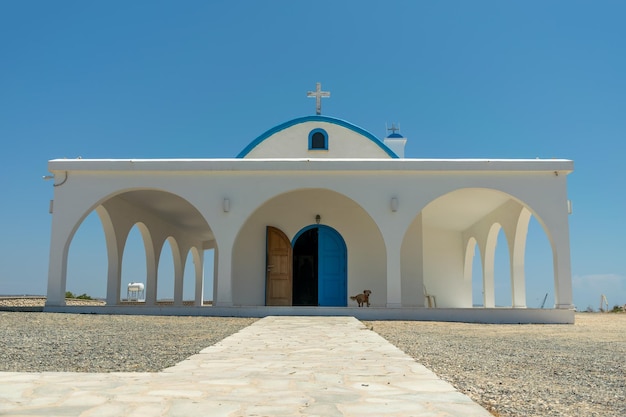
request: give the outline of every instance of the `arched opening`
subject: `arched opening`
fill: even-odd
[[[176,245],[179,240],[186,245],[201,247],[208,245],[217,248],[213,232],[200,212],[187,200],[170,192],[153,189],[119,190],[94,202],[77,221],[66,242],[62,242],[65,248],[58,262],[59,268],[50,274],[61,276],[60,285],[49,291],[49,299],[54,300],[52,304],[63,301],[60,296],[66,289],[100,298],[106,297],[107,305],[114,305],[128,299],[128,283],[138,283],[143,287],[142,300],[152,305],[157,299],[157,278],[158,266],[155,251],[160,249],[159,241],[169,236]],[[179,282],[175,283],[174,296],[182,298],[182,261],[175,255],[173,270],[180,272],[161,273],[161,276],[179,276]],[[90,274],[85,273],[86,258],[94,258],[94,254],[100,254],[108,261],[101,268],[95,267],[96,262],[89,262]],[[98,235],[104,231],[105,250],[98,250]],[[73,288],[76,282],[84,282],[88,287]],[[95,271],[101,271],[105,279],[99,280]],[[159,297],[171,299],[172,295],[159,293]],[[171,247],[170,253],[179,254],[178,248]],[[70,288],[67,287],[68,272],[67,267],[70,272]],[[99,216],[101,224],[96,226],[95,216]],[[73,255],[71,264],[69,254],[71,246]],[[71,245],[76,236],[79,243]],[[201,277],[196,280],[201,283]]]
[[[129,295],[128,286],[132,283],[140,283],[144,285],[144,292],[147,287],[147,266],[146,243],[137,223],[131,229],[126,239],[123,251],[121,273],[120,299],[123,301],[132,301],[128,298],[133,298]],[[134,301],[145,301],[145,298],[131,299]]]
[[[532,216],[528,226],[528,234],[525,252],[525,278],[527,301],[528,308],[553,308],[555,303],[554,292],[554,265],[552,253],[552,247],[548,238],[543,228],[534,216]]]
[[[252,212],[237,234],[233,247],[232,264],[232,295],[234,305],[268,305],[268,295],[267,276],[267,228],[272,227],[282,231],[292,249],[296,242],[294,238],[304,228],[319,227],[318,234],[328,230],[335,230],[350,253],[345,259],[346,265],[346,294],[343,300],[331,303],[334,305],[347,305],[348,299],[347,294],[359,294],[366,288],[372,291],[371,305],[384,305],[387,297],[386,272],[387,267],[386,249],[384,241],[377,224],[367,212],[353,200],[340,193],[325,189],[312,188],[295,190],[280,194],[269,199]],[[284,295],[281,289],[281,301],[293,306],[292,293],[293,286],[289,286],[289,301]],[[315,223],[316,215],[320,215],[319,224]],[[290,269],[293,269],[293,258],[290,258]],[[274,269],[271,274],[278,273]]]
[[[160,254],[157,272],[157,301],[163,303],[169,303],[174,301],[175,272],[174,259],[174,255],[170,241],[170,237],[164,243]]]
[[[102,225],[97,213],[93,210],[83,221],[72,239],[68,254],[68,262],[66,290],[77,296],[84,295],[94,298],[102,299],[106,298],[107,282],[107,255],[105,238]]]
[[[401,253],[403,288],[411,288],[411,278],[418,283],[422,281],[430,296],[436,296],[437,307],[461,308],[476,306],[491,308],[498,306],[521,308],[526,306],[526,290],[531,284],[525,284],[524,268],[525,264],[524,255],[535,242],[526,240],[527,224],[533,210],[516,197],[498,190],[481,188],[465,188],[444,194],[430,202],[415,218],[404,237]],[[544,240],[548,238],[544,228],[537,224],[533,224],[534,229]],[[551,248],[545,251],[550,256],[554,253]],[[418,285],[413,285],[412,291],[417,291]],[[550,277],[555,273],[549,270]]]

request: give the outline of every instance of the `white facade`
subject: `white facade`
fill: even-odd
[[[47,310],[63,310],[68,250],[74,234],[85,217],[95,209],[104,225],[109,263],[106,310],[121,311],[121,256],[129,230],[138,224],[146,246],[147,266],[145,307],[157,307],[157,271],[161,249],[167,239],[174,253],[175,281],[173,309],[182,308],[183,269],[189,250],[193,254],[196,271],[195,311],[210,315],[210,309],[252,309],[258,313],[277,300],[268,298],[276,279],[291,279],[289,292],[279,303],[288,306],[305,303],[284,311],[325,315],[324,306],[355,312],[347,297],[368,289],[372,291],[370,315],[380,311],[379,317],[433,317],[472,320],[472,262],[482,262],[484,302],[479,321],[495,321],[504,314],[519,322],[526,307],[524,264],[526,236],[531,215],[542,225],[553,250],[555,310],[572,310],[572,300],[566,178],[573,169],[572,160],[435,160],[397,158],[406,140],[395,134],[392,140],[395,152],[369,133],[345,121],[319,115],[293,120],[269,130],[233,159],[142,160],[51,160],[48,168],[55,176]],[[505,231],[511,262],[512,313],[495,308],[493,270],[496,239],[500,228]],[[291,244],[288,270],[278,278],[268,247],[268,226],[280,230]],[[203,252],[215,248],[214,306],[203,308]],[[322,255],[322,242],[314,256],[295,244],[317,238],[321,242],[329,232],[346,250]],[[297,286],[304,275],[303,261],[310,258],[315,263],[318,288],[304,297]],[[336,276],[321,271],[333,262],[340,266]],[[475,244],[480,248],[481,259],[473,260]],[[423,316],[425,310],[440,310],[433,316]],[[554,321],[572,321],[573,314]],[[451,311],[450,316],[443,317],[441,311]]]

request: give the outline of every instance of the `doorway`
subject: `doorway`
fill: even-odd
[[[347,252],[344,240],[336,230],[328,226],[320,225],[311,225],[301,230],[293,239],[293,305],[310,306],[347,306]]]
[[[287,236],[279,229],[267,225],[266,270],[266,306],[347,306],[347,251],[345,243],[340,234],[333,228],[322,225],[312,225],[304,228],[296,234],[292,242],[288,240]]]
[[[312,228],[302,233],[295,241],[293,248],[293,306],[318,306],[318,228]]]

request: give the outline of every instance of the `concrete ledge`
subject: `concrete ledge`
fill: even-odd
[[[466,309],[428,308],[396,308],[392,309],[382,308],[336,307],[278,307],[256,306],[232,307],[200,307],[178,306],[45,306],[43,312],[87,314],[146,315],[181,316],[255,317],[259,318],[269,316],[351,316],[361,320],[399,320],[506,324],[574,324],[575,310],[555,309],[471,308]]]
[[[42,306],[0,306],[0,311],[9,312],[42,312],[44,311],[44,307]]]

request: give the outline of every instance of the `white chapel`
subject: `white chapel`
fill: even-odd
[[[570,323],[574,321],[568,217],[567,175],[573,171],[573,161],[560,159],[416,159],[403,157],[406,139],[395,129],[383,140],[346,120],[321,115],[321,98],[330,95],[318,86],[308,94],[316,99],[316,114],[289,120],[262,133],[232,159],[58,159],[49,161],[49,171],[54,175],[54,197],[46,311],[85,311],[118,314],[246,315],[351,315],[366,319],[447,320],[453,321]],[[99,216],[105,235],[108,264],[106,307],[65,306],[66,277],[69,246],[82,221],[94,210]],[[524,263],[528,225],[533,215],[544,230],[552,249],[554,307],[547,310],[527,307]],[[141,232],[146,253],[145,301],[129,303],[124,297],[127,285],[121,281],[122,256],[129,231],[136,225]],[[512,305],[505,308],[495,306],[494,265],[496,239],[501,228],[509,248]],[[174,301],[165,305],[157,302],[158,268],[162,246],[168,241],[174,256]],[[213,304],[204,305],[204,252],[214,253]],[[192,304],[182,300],[185,261],[191,252],[195,271],[195,296]],[[472,306],[472,263],[482,263],[483,306]],[[359,308],[349,297],[370,289],[370,307]]]

